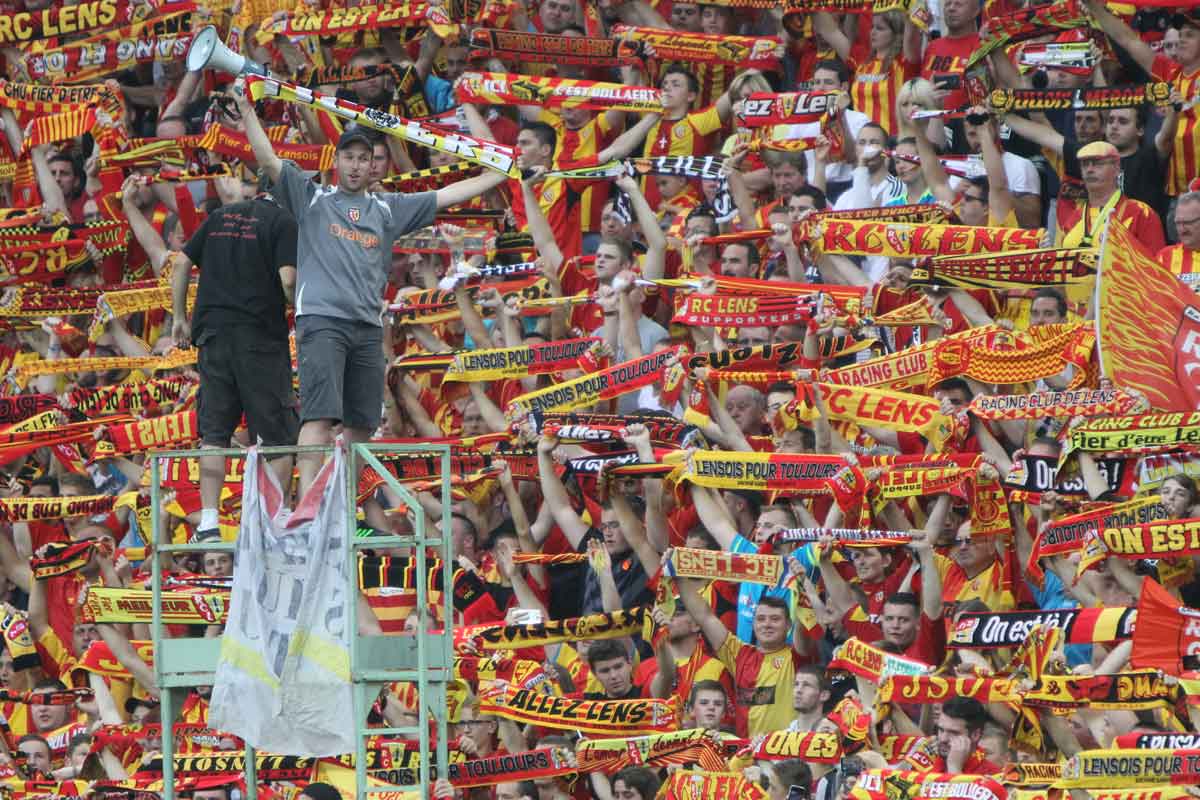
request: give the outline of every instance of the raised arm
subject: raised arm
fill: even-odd
[[[690,487],[693,503],[699,519],[706,529],[716,540],[723,550],[731,550],[736,537],[740,535],[730,519],[723,503],[713,494],[712,490],[694,485]]]
[[[1018,135],[1058,154],[1062,154],[1065,141],[1065,137],[1050,125],[1046,123],[1025,118],[1015,114],[1004,116],[1004,122]]]
[[[628,157],[646,137],[650,130],[660,119],[660,114],[645,114],[635,125],[619,135],[604,149],[598,154],[597,162],[602,164],[612,160],[622,159]],[[605,112],[610,114],[615,112]]]
[[[540,168],[534,168],[534,174],[520,183],[525,207],[528,230],[534,241],[535,248],[546,265],[546,270],[558,274],[562,268],[565,258],[555,239],[552,229],[542,211],[532,187],[543,178],[544,170]]]
[[[943,612],[942,583],[937,567],[933,546],[935,539],[943,524],[950,508],[950,495],[942,495],[937,498],[927,520],[924,530],[913,532],[913,542],[911,548],[914,552],[921,567],[921,605],[924,616],[931,620],[941,619]]]
[[[679,591],[680,597],[689,613],[699,626],[714,652],[719,651],[730,634],[727,628],[715,614],[709,604],[699,595],[698,588],[699,582],[692,579],[681,578],[676,581]],[[670,558],[672,551],[668,549],[663,558],[664,563]]]
[[[33,581],[32,572],[28,560],[20,557],[10,538],[7,534],[0,534],[0,564],[3,568],[5,576],[18,588],[27,593],[31,591]]]
[[[1155,138],[1155,146],[1161,160],[1167,158],[1171,153],[1178,128],[1179,118],[1179,113],[1176,109],[1177,104],[1181,103],[1181,99],[1176,88],[1172,88],[1171,99],[1171,104],[1166,107],[1163,122]]]
[[[1007,218],[1010,212],[1016,212],[1016,202],[1009,188],[1007,177],[1003,163],[1003,152],[997,144],[994,122],[990,117],[980,137],[982,158],[988,179],[989,191],[988,201],[991,214],[996,220],[1001,222]],[[990,317],[988,323],[971,321],[976,325],[990,324]],[[960,305],[960,311],[964,308]]]
[[[557,437],[543,435],[538,443],[538,457],[539,477],[545,505],[549,507],[556,523],[573,547],[578,549],[588,531],[588,527],[574,511],[565,487],[558,475],[551,455],[558,443]]]
[[[925,135],[919,135],[915,138],[923,173],[930,190],[936,199],[948,203],[953,203],[955,199],[955,193],[950,188],[947,174],[939,159],[933,145]]]
[[[639,227],[648,249],[643,261],[643,275],[648,281],[663,278],[665,271],[665,259],[668,243],[665,235],[659,226],[658,220],[635,180],[629,176],[622,176],[616,180],[617,187],[626,192]]]
[[[245,134],[253,152],[256,163],[272,183],[278,181],[282,170],[282,161],[275,152],[272,145],[259,120],[253,103],[245,92],[235,93],[237,107],[242,116]]]
[[[834,51],[839,59],[844,62],[849,60],[852,47],[852,43],[843,30],[839,26],[831,13],[827,12],[817,12],[812,15],[813,29]]]
[[[487,170],[484,174],[463,180],[437,190],[436,195],[437,206],[439,210],[465,202],[501,185],[509,177],[504,173],[493,170]]]
[[[669,540],[668,524],[663,508],[663,494],[662,479],[648,477],[643,480],[644,495],[646,502],[645,532],[648,543],[655,553],[654,560],[656,565],[660,553],[667,549]],[[637,424],[627,427],[623,435],[625,442],[636,449],[640,462],[644,464],[655,463],[656,458],[648,432],[644,425]],[[653,570],[647,567],[647,574],[653,574]]]
[[[660,564],[661,554],[647,541],[645,528],[642,522],[636,515],[623,495],[614,493],[610,495],[612,506],[626,539],[634,551],[647,575],[653,575]]]
[[[1092,17],[1115,44],[1125,50],[1133,59],[1140,66],[1148,73],[1153,73],[1154,53],[1146,42],[1126,24],[1109,11],[1104,0],[1088,0],[1088,7]]]

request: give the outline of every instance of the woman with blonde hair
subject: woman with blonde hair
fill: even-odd
[[[902,84],[919,73],[921,60],[921,33],[902,11],[890,11],[873,15],[868,42],[852,40],[828,12],[819,12],[814,15],[814,29],[833,49],[854,75],[850,85],[850,94],[853,107],[894,135],[897,130],[897,96]]]
[[[923,78],[912,78],[901,86],[896,98],[897,120],[897,139],[919,136],[921,131],[936,148],[942,148],[946,145],[944,124],[939,116],[925,120],[912,120],[912,112],[919,110],[938,110],[940,106],[935,97],[933,83]]]
[[[731,155],[738,140],[738,133],[745,131],[740,125],[740,116],[745,100],[755,93],[774,93],[774,89],[764,75],[758,72],[743,72],[730,83],[729,93],[733,101],[735,133],[727,137],[721,149],[721,154],[727,156]]]

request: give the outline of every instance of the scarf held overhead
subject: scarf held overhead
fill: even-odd
[[[803,454],[718,451],[696,450],[689,455],[677,479],[705,487],[725,489],[772,490],[811,493],[822,493],[826,491],[826,482],[845,466],[845,460],[839,456]]]
[[[710,64],[724,64],[743,69],[755,68],[764,71],[776,71],[783,56],[783,45],[778,37],[720,35],[621,25],[615,25],[612,32],[617,41],[633,42],[641,46],[650,45],[654,48],[655,58],[664,63],[675,61]]]
[[[513,148],[462,134],[437,129],[372,108],[311,90],[297,84],[252,76],[246,76],[246,89],[253,100],[270,98],[297,103],[319,110],[326,111],[348,121],[357,123],[392,136],[446,153],[514,177],[520,177]]]
[[[457,84],[457,99],[464,103],[491,105],[534,105],[546,108],[578,108],[596,110],[617,110],[641,113],[662,112],[661,92],[655,88],[583,80],[491,72],[466,72]]]
[[[653,699],[615,700],[574,700],[563,697],[553,697],[530,689],[515,689],[510,686],[499,686],[481,692],[479,700],[480,712],[519,722],[592,734],[622,736],[674,731],[678,725],[678,712],[671,703]]]
[[[513,399],[509,406],[510,417],[517,418],[537,412],[570,411],[590,406],[598,402],[619,397],[661,380],[669,362],[682,356],[682,348],[677,346],[623,362],[569,381],[523,394]]]

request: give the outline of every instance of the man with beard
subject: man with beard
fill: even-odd
[[[1000,767],[987,760],[978,748],[986,723],[990,719],[984,706],[973,698],[959,696],[952,698],[943,704],[936,725],[936,739],[937,755],[932,768],[932,772],[974,775],[991,775],[1000,772]]]

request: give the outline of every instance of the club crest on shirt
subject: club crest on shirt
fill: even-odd
[[[358,223],[361,217],[361,210],[357,207],[353,207],[348,209],[347,213],[349,220],[353,223]]]

